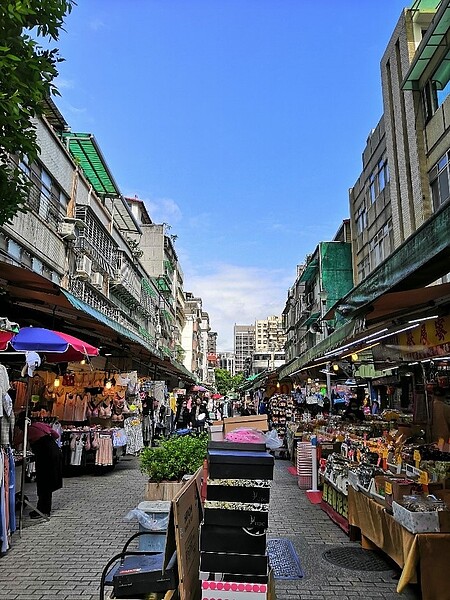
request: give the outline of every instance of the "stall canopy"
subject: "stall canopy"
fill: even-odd
[[[172,358],[165,357],[152,343],[95,309],[46,278],[30,270],[8,264],[2,263],[0,278],[0,286],[6,293],[0,296],[0,313],[7,315],[11,318],[20,314],[21,325],[46,326],[50,329],[63,330],[71,335],[81,336],[97,347],[106,345],[117,353],[125,353],[128,357],[156,373],[162,373],[179,378],[189,383],[195,381],[195,376],[182,365]]]

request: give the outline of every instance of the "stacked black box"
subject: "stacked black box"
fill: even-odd
[[[208,450],[208,479],[203,523],[200,529],[200,579],[233,582],[249,582],[257,584],[268,584],[268,559],[266,551],[266,530],[268,526],[270,483],[273,478],[274,457],[265,450],[265,445],[255,444],[240,444],[224,442],[210,442]]]

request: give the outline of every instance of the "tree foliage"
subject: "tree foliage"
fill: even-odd
[[[215,369],[215,380],[217,389],[219,393],[223,395],[227,395],[230,391],[237,387],[243,380],[243,375],[239,374],[234,376],[231,376],[230,372],[225,369]]]
[[[61,60],[58,49],[46,49],[36,41],[47,37],[50,43],[57,41],[66,15],[70,13],[75,2],[71,0],[1,0],[0,5],[0,225],[11,219],[23,206],[27,198],[29,183],[24,177],[20,169],[9,161],[9,154],[17,154],[20,158],[27,157],[31,161],[35,160],[39,152],[32,118],[42,114],[44,98],[58,94],[53,81],[58,74],[57,65]]]

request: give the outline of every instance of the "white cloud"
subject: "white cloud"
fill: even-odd
[[[233,351],[233,324],[254,325],[255,319],[263,319],[273,315],[280,315],[284,307],[288,289],[292,284],[295,276],[291,273],[280,269],[274,270],[268,270],[252,267],[244,267],[221,263],[209,266],[209,273],[193,273],[185,272],[185,290],[201,297],[203,302],[203,309],[209,314],[211,329],[218,332],[217,346],[219,351]]]
[[[55,82],[56,87],[60,90],[70,89],[74,89],[75,87],[75,82],[72,80],[67,79],[60,77],[58,77]]]
[[[105,22],[100,19],[92,19],[88,24],[89,28],[94,31],[98,31],[104,28],[106,28],[106,26]]]
[[[182,212],[178,204],[174,200],[167,198],[162,198],[158,199],[143,199],[152,220],[155,223],[161,223],[165,222],[170,225],[174,225],[180,222],[182,218]]]

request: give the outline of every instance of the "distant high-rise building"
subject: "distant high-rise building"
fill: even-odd
[[[255,347],[255,325],[234,325],[234,343],[235,365],[235,374],[244,373],[245,369],[245,362],[247,358],[251,360]]]
[[[283,328],[282,317],[273,315],[275,316],[270,316],[263,320],[256,320],[255,325],[255,352],[279,351],[284,350],[284,346],[286,338]]]

